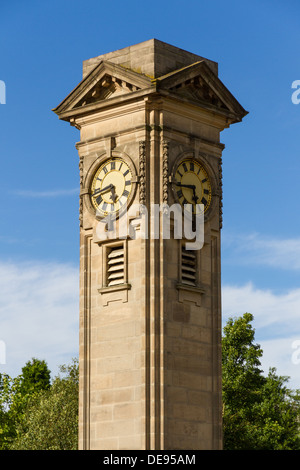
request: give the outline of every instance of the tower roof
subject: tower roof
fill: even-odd
[[[83,62],[83,78],[100,62],[104,60],[120,65],[124,67],[143,74],[152,78],[158,78],[161,76],[197,62],[204,60],[214,73],[218,75],[218,63],[204,58],[200,56],[171,45],[156,39],[151,39],[140,43],[89,59]]]

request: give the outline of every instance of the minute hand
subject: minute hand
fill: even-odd
[[[197,188],[195,187],[197,186],[193,185],[184,184],[177,182],[174,184],[181,187],[184,187],[195,190]]]
[[[196,186],[194,185],[183,184],[178,182],[174,183],[178,186],[183,187],[185,187],[193,190],[193,198],[192,198],[195,202],[196,205],[198,199],[199,199],[197,195],[196,194]]]

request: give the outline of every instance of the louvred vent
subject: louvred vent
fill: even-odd
[[[108,254],[107,283],[108,286],[112,286],[125,283],[125,275],[124,252],[124,247],[125,246],[122,245],[111,248]]]
[[[192,286],[196,286],[196,256],[194,251],[189,251],[183,248],[182,246],[182,254],[181,275],[182,283],[188,285]]]

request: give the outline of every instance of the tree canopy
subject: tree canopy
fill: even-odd
[[[72,450],[77,448],[78,398],[78,362],[74,359],[71,365],[64,365],[60,367],[60,373],[51,383],[49,370],[46,362],[34,358],[22,368],[22,374],[13,379],[6,374],[0,375],[0,450]]]
[[[56,377],[50,388],[32,396],[29,402],[22,419],[19,422],[17,428],[17,437],[12,444],[10,448],[14,450],[30,449],[31,450],[76,450],[78,445],[78,367],[76,362],[69,366],[61,366],[60,370],[67,375]]]
[[[253,317],[250,313],[245,313],[242,317],[229,319],[223,330],[224,334],[222,342],[223,386],[223,419],[224,449],[237,450],[293,450],[300,449],[299,429],[300,395],[299,390],[293,391],[287,387],[288,377],[278,376],[275,368],[270,368],[267,378],[262,374],[260,358],[264,355],[261,347],[254,342],[255,332],[251,324]]]

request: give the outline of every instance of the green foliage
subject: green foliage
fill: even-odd
[[[242,317],[236,319],[230,318],[224,328],[224,336],[222,341],[223,369],[223,420],[224,448],[230,450],[279,450],[283,449],[290,450],[300,449],[299,431],[298,427],[300,410],[299,395],[298,391],[294,392],[284,386],[289,378],[276,375],[276,369],[270,369],[268,376],[264,377],[261,368],[260,359],[263,353],[259,345],[254,343],[255,331],[252,327],[253,316],[249,313],[245,313]]]
[[[22,370],[23,374],[13,379],[6,374],[0,375],[0,450],[9,449],[11,444],[17,436],[16,429],[18,423],[22,418],[25,412],[30,396],[42,390],[49,388],[50,384],[50,372],[45,361],[41,361],[37,359],[33,358],[31,362],[29,360]]]
[[[61,366],[61,371],[67,374],[65,377],[57,376],[49,389],[33,395],[30,400],[23,418],[19,423],[17,429],[17,437],[10,448],[14,450],[76,450],[78,439],[78,365],[74,359],[72,366]]]
[[[45,361],[43,359],[42,361],[32,357],[32,360],[27,362],[25,366],[22,369],[22,374],[20,377],[20,392],[24,395],[28,394],[42,390],[46,390],[50,388],[50,379],[51,373]]]
[[[71,365],[59,367],[61,374],[50,384],[50,372],[45,362],[34,358],[22,368],[22,374],[15,378],[11,378],[6,374],[0,375],[0,450],[18,449],[27,450],[47,449],[70,450],[77,448],[78,394],[78,365],[75,359]]]

